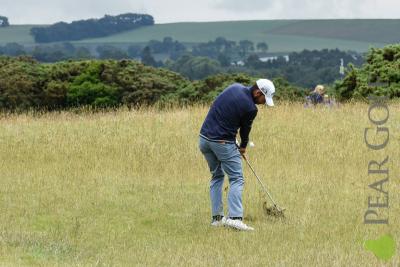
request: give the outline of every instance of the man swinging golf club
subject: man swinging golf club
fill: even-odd
[[[207,162],[212,175],[210,185],[210,192],[212,211],[212,226],[225,226],[246,231],[255,229],[243,223],[243,217],[242,194],[244,182],[242,167],[241,155],[245,154],[251,128],[258,111],[256,104],[265,104],[269,106],[274,106],[273,97],[275,90],[274,84],[270,80],[264,79],[260,79],[251,87],[247,87],[237,83],[233,84],[228,87],[215,99],[201,128],[199,142],[199,147]],[[224,178],[224,172],[229,176],[230,189],[228,195],[228,218],[224,216],[222,197],[222,190]],[[235,142],[237,133],[240,128],[240,134],[241,142],[238,150]]]

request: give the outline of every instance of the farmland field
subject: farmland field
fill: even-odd
[[[34,42],[33,36],[30,35],[30,29],[35,26],[33,25],[14,25],[16,26],[11,26],[3,28],[0,28],[0,45],[14,42],[22,44],[33,44]]]
[[[274,28],[269,32],[276,34],[291,35],[310,36],[315,37],[348,40],[372,42],[382,42],[387,44],[400,42],[400,20],[363,20],[359,20],[312,20],[298,21],[297,23],[293,23]]]
[[[389,43],[399,42],[400,20],[273,20],[265,20],[263,21],[238,21],[216,22],[191,22],[160,24],[140,28],[136,30],[125,32],[102,38],[88,39],[72,42],[76,44],[94,45],[99,44],[111,44],[123,46],[134,43],[145,43],[151,40],[162,40],[166,35],[184,43],[191,44],[213,40],[217,37],[222,36],[230,40],[238,41],[248,39],[255,43],[263,41],[268,43],[270,53],[277,53],[299,51],[306,49],[322,49],[327,48],[331,49],[338,48],[342,50],[350,50],[364,52],[371,46],[381,47]],[[0,29],[0,44],[12,42],[18,42],[30,46],[34,45],[34,39],[29,35],[30,25],[17,25]]]
[[[161,111],[151,108],[90,113],[63,112],[38,114],[0,114],[0,266],[38,265],[43,266],[65,265],[70,266],[133,266],[215,266],[219,265],[250,266],[380,266],[381,262],[371,253],[363,250],[363,242],[388,232],[399,238],[400,210],[399,178],[400,103],[390,104],[390,117],[386,126],[390,128],[391,140],[385,151],[371,152],[364,143],[364,128],[372,126],[368,119],[368,105],[359,103],[346,104],[336,108],[304,109],[301,104],[278,103],[274,109],[261,107],[250,136],[256,147],[248,149],[248,157],[279,203],[287,208],[285,221],[267,219],[262,212],[263,197],[255,180],[248,168],[244,167],[246,182],[244,192],[245,221],[257,230],[253,232],[238,232],[222,228],[214,229],[210,227],[210,208],[208,188],[209,174],[206,163],[198,149],[198,132],[208,107],[175,108]],[[373,159],[381,160],[388,155],[394,160],[389,163],[391,181],[386,189],[390,192],[390,224],[386,226],[364,225],[363,218],[369,195],[376,196],[368,186],[375,179],[367,176],[368,162]],[[398,266],[400,259],[398,253],[387,263],[391,266]]]

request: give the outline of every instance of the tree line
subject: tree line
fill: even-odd
[[[30,31],[34,38],[35,42],[42,43],[57,42],[79,40],[90,38],[95,38],[107,36],[128,30],[132,30],[140,27],[154,24],[154,20],[152,16],[145,14],[139,14],[128,13],[115,16],[106,15],[102,18],[98,19],[93,19],[74,21],[71,23],[59,22],[50,26],[42,27],[33,27]]]
[[[132,44],[125,48],[109,45],[99,45],[95,50],[82,46],[75,46],[70,43],[65,43],[49,45],[38,45],[29,51],[19,44],[13,43],[0,46],[0,54],[12,56],[29,55],[41,62],[54,62],[73,59],[89,59],[93,58],[106,59],[139,59],[143,64],[155,67],[162,67],[179,73],[190,80],[197,80],[221,73],[246,73],[252,76],[285,77],[289,82],[302,87],[313,87],[315,83],[328,84],[342,77],[339,72],[340,60],[344,61],[346,65],[350,63],[359,67],[363,62],[363,56],[354,52],[345,52],[337,49],[331,50],[325,49],[319,51],[315,50],[289,53],[286,60],[282,55],[262,62],[261,58],[267,50],[268,44],[264,42],[255,44],[247,40],[236,42],[219,37],[212,41],[193,45],[190,47],[170,37],[165,37],[162,41],[152,40],[145,44]]]
[[[62,109],[79,106],[112,107],[122,105],[133,106],[146,104],[151,105],[157,103],[183,103],[210,102],[227,86],[232,83],[237,82],[250,86],[257,78],[270,76],[253,76],[243,73],[223,73],[210,76],[204,79],[192,81],[175,72],[162,68],[151,67],[134,60],[95,60],[65,61],[52,64],[43,64],[29,57],[4,57],[0,58],[0,109],[13,110],[22,110],[31,108],[46,109]],[[380,49],[370,49],[362,66],[358,68],[352,65],[348,67],[345,76],[342,80],[338,80],[330,90],[337,97],[341,100],[354,99],[364,99],[371,95],[385,95],[392,98],[400,96],[400,45],[391,45]],[[276,98],[293,101],[302,100],[309,90],[294,85],[281,77],[273,79],[277,89]]]
[[[102,60],[68,61],[51,64],[40,63],[29,57],[0,57],[0,109],[5,110],[46,109],[46,110],[63,109],[82,106],[105,107],[113,107],[121,105],[133,106],[140,105],[151,105],[157,103],[184,103],[209,102],[230,83],[238,82],[250,85],[255,82],[255,78],[245,74],[221,74],[208,77],[202,80],[191,81],[176,73],[163,68],[154,68],[133,60]],[[302,94],[302,90],[288,83],[282,79],[276,79],[280,90],[277,95],[278,98],[297,97]]]
[[[7,17],[3,16],[0,15],[0,27],[6,27],[10,26],[10,25],[9,21]]]

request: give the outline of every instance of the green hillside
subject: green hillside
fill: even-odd
[[[7,27],[1,28],[0,29],[0,44],[15,42],[22,44],[30,44],[34,43],[34,39],[33,38],[30,34],[30,29],[37,25],[15,25]]]
[[[111,43],[118,44],[130,42],[146,42],[153,39],[157,40],[161,40],[166,36],[170,36],[179,41],[189,43],[207,42],[213,40],[217,37],[222,36],[230,40],[238,41],[246,39],[255,42],[266,41],[269,46],[269,52],[277,52],[300,51],[304,49],[309,49],[338,48],[344,50],[366,51],[371,46],[382,47],[386,43],[382,41],[360,41],[352,39],[348,40],[342,38],[338,39],[333,36],[325,37],[314,37],[308,34],[280,34],[275,32],[303,22],[303,21],[284,20],[276,21],[245,21],[223,22],[183,23],[159,24],[154,26],[141,28],[137,30],[102,38],[84,40],[77,43]],[[308,21],[312,24],[318,22]],[[400,19],[398,22],[400,28]],[[331,24],[334,25],[334,20]]]
[[[220,36],[236,41],[247,39],[256,42],[264,41],[268,43],[271,52],[280,52],[299,51],[306,49],[338,48],[344,50],[366,51],[370,46],[381,47],[389,43],[395,43],[400,41],[400,20],[267,20],[263,21],[241,21],[219,22],[197,22],[158,24],[102,38],[90,39],[74,42],[78,44],[115,44],[122,45],[130,43],[144,43],[150,40],[162,40],[166,35],[185,43],[192,43],[207,42]],[[21,25],[0,29],[0,43],[17,42],[29,45],[34,43],[29,31],[32,26],[25,26]]]
[[[241,21],[219,22],[197,22],[181,23],[159,24],[148,27],[143,27],[135,31],[131,31],[108,37],[95,39],[96,41],[107,42],[124,42],[128,41],[143,42],[153,39],[161,39],[165,36],[170,36],[180,41],[184,42],[195,43],[208,41],[220,36],[226,37],[227,39],[237,41],[245,39],[256,41],[264,41],[267,33],[272,30],[290,24],[291,21],[276,21]],[[89,42],[94,40],[87,40],[83,42]]]
[[[338,39],[359,41],[372,42],[378,42],[390,44],[400,42],[400,20],[380,20],[372,19],[368,20],[364,19],[354,20],[313,20],[299,21],[274,28],[268,32],[275,34],[309,36],[314,37]]]

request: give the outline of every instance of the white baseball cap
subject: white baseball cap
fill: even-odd
[[[272,81],[271,81],[267,79],[260,79],[256,81],[256,83],[258,87],[262,92],[265,96],[266,101],[266,105],[270,106],[274,106],[273,100],[273,96],[275,92],[275,87]]]

